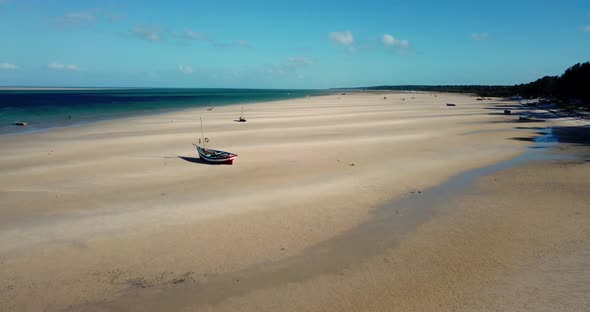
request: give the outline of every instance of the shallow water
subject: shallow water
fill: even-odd
[[[324,91],[307,90],[219,89],[107,89],[105,90],[0,90],[0,134],[25,133],[45,130],[50,128],[76,125],[105,120],[191,108],[281,100],[315,95],[328,94]],[[14,126],[14,122],[28,122],[28,127]]]

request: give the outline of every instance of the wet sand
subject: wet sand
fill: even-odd
[[[548,249],[545,236],[528,245],[541,229],[525,226],[520,240],[503,240],[538,215],[553,214],[551,219],[541,218],[556,231],[571,226],[568,216],[584,210],[574,204],[571,211],[551,211],[556,203],[588,200],[583,192],[585,163],[579,165],[572,180],[565,179],[559,190],[536,182],[537,193],[554,192],[555,202],[540,201],[541,211],[527,209],[531,196],[523,197],[521,192],[505,198],[516,182],[526,185],[549,177],[538,174],[549,165],[536,163],[530,173],[521,181],[522,173],[498,172],[509,177],[494,190],[483,179],[474,188],[481,196],[473,201],[466,194],[441,198],[439,202],[414,207],[390,206],[401,198],[409,202],[459,173],[497,163],[520,155],[533,143],[509,138],[534,135],[535,129],[515,129],[512,117],[489,114],[494,101],[479,103],[469,96],[438,94],[384,94],[358,93],[258,104],[245,107],[248,123],[234,123],[240,108],[224,107],[210,111],[190,111],[128,119],[37,134],[0,137],[1,144],[11,148],[0,157],[0,192],[3,202],[0,225],[0,276],[7,286],[0,288],[0,303],[3,310],[249,310],[398,310],[433,311],[442,307],[480,307],[485,292],[502,293],[500,277],[513,275],[522,264],[544,261],[539,252],[566,254],[568,242],[584,231],[565,232],[550,244],[565,248]],[[240,154],[234,166],[211,166],[198,162],[190,144],[198,134],[198,117],[203,115],[211,146]],[[549,178],[573,176],[558,165]],[[495,202],[505,203],[491,209],[484,209]],[[445,107],[446,102],[458,103],[457,107]]]

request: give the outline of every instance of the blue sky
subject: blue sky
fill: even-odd
[[[545,75],[557,75],[573,64],[590,60],[590,1],[467,1],[362,1],[302,0],[294,1],[226,0],[222,1],[88,0],[0,0],[0,85],[40,86],[190,87],[295,88],[320,88],[398,84],[510,84],[528,82]]]

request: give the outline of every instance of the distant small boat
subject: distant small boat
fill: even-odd
[[[506,115],[510,115],[511,114],[511,110],[504,110],[504,114]]]
[[[203,124],[201,118],[202,139],[199,139],[199,144],[193,144],[196,148],[200,158],[206,162],[215,163],[222,163],[233,164],[233,162],[238,156],[238,155],[230,152],[218,150],[211,149],[206,147],[206,143],[210,140],[204,136],[204,131]]]
[[[240,116],[238,120],[236,121],[241,122],[246,122],[246,118],[244,116],[244,107],[242,104],[242,111]]]
[[[519,116],[519,121],[533,121],[533,117],[529,116]]]
[[[26,126],[29,124],[26,122],[15,122],[14,125],[19,126]]]
[[[447,103],[446,106],[456,106],[456,104],[452,103]]]

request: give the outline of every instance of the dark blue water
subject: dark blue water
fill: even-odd
[[[309,90],[274,90],[252,89],[110,89],[106,90],[0,90],[0,134],[21,133],[44,130],[51,128],[76,125],[104,120],[191,108],[280,100],[315,95],[327,94],[327,91]],[[23,127],[14,125],[15,122],[27,122],[29,126]]]

